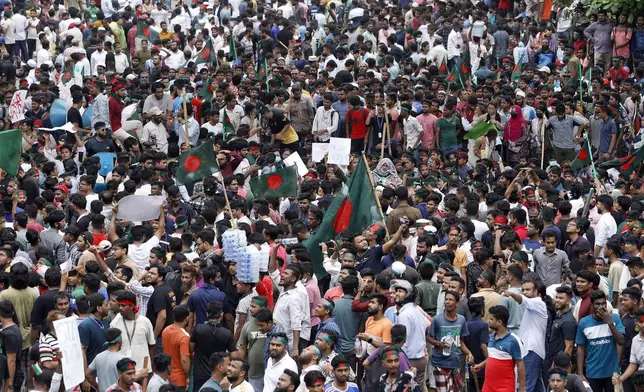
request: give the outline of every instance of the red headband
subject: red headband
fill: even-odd
[[[137,313],[139,312],[139,308],[133,301],[126,299],[120,299],[122,300],[118,300],[119,305],[133,306],[134,307],[134,311]]]
[[[500,224],[506,224],[508,223],[507,218],[506,218],[502,216],[497,216],[495,219],[495,223]]]

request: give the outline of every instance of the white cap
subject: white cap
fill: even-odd
[[[550,71],[549,67],[545,66],[544,66],[540,68],[539,67],[538,72],[545,72],[549,74],[550,74],[551,71]]]

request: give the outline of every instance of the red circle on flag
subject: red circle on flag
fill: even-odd
[[[278,174],[273,174],[268,177],[266,181],[267,185],[270,190],[274,190],[278,188],[282,185],[282,177]]]
[[[65,78],[67,79],[71,79],[72,75],[71,72],[66,72],[65,74]]]
[[[144,28],[143,30],[143,34],[144,36],[148,36],[150,35],[150,31],[149,28]]]
[[[200,56],[204,59],[206,59],[210,57],[210,48],[208,47],[204,47],[206,48],[203,48],[202,56]]]
[[[352,213],[353,206],[350,200],[346,199],[342,204],[338,210],[334,219],[333,225],[335,233],[339,234],[347,229],[349,225]]]
[[[199,157],[197,156],[192,155],[188,157],[187,157],[185,161],[183,166],[186,171],[189,172],[194,172],[198,170],[200,166],[201,162]]]
[[[588,153],[588,152],[584,147],[578,154],[577,158],[580,160],[587,160],[589,158]]]

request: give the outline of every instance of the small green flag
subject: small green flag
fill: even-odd
[[[223,136],[226,141],[230,134],[235,135],[235,130],[230,118],[226,110],[227,109],[224,109],[223,116]]]
[[[9,175],[13,176],[17,175],[18,170],[18,166],[20,162],[21,151],[22,131],[19,129],[11,129],[13,130],[0,131],[0,168],[4,169]]]
[[[517,62],[519,63],[515,64],[511,75],[511,80],[512,82],[516,82],[520,80],[521,76],[522,68],[522,64],[521,62]]]
[[[215,51],[211,39],[208,39],[204,44],[203,48],[197,54],[194,65],[197,65],[205,63],[215,63],[217,60]]]
[[[176,175],[178,182],[182,184],[189,184],[220,171],[216,158],[213,141],[211,140],[195,148],[193,148],[179,156],[179,163]]]
[[[213,96],[212,88],[211,83],[212,85],[212,79],[208,78],[204,84],[203,84],[201,89],[198,94],[199,97],[203,97],[204,101],[208,101],[212,100]]]
[[[475,140],[482,136],[486,135],[490,130],[494,130],[498,132],[495,125],[485,122],[480,122],[473,126],[471,130],[464,135],[464,139]]]
[[[584,168],[591,163],[592,157],[592,152],[589,140],[590,139],[586,138],[583,145],[581,150],[577,154],[574,160],[572,161],[570,166],[573,171],[578,171]]]
[[[140,18],[137,22],[136,38],[145,39],[150,43],[154,43],[154,41],[159,40],[159,33],[152,28]]]
[[[251,178],[250,184],[253,195],[258,198],[297,197],[297,167],[293,165],[272,173]]]

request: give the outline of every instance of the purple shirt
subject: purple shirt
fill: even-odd
[[[613,46],[611,38],[613,27],[612,23],[607,21],[603,24],[598,21],[593,23],[584,30],[584,34],[587,39],[593,39],[594,48],[595,52],[600,53],[611,53],[613,49]]]

